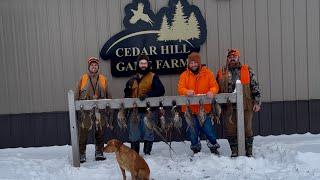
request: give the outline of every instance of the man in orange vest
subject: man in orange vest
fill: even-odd
[[[196,52],[192,52],[188,57],[188,68],[180,76],[178,84],[178,91],[179,95],[188,96],[193,96],[199,94],[206,94],[208,98],[214,98],[215,94],[218,94],[219,88],[213,73],[206,67],[201,65],[201,59],[200,54]],[[190,147],[193,152],[196,153],[200,152],[201,146],[199,139],[200,135],[200,132],[203,132],[208,140],[208,144],[207,145],[212,153],[219,154],[217,149],[220,147],[216,140],[216,133],[214,127],[212,123],[210,114],[211,110],[211,104],[205,104],[204,108],[206,115],[203,124],[201,126],[199,120],[198,116],[200,109],[200,105],[190,105],[191,119],[185,121],[192,121],[194,126],[195,127],[188,127],[187,132],[188,137],[191,141],[191,145]],[[182,108],[182,112],[186,112],[186,108],[184,105]]]
[[[82,163],[86,161],[86,147],[88,134],[90,129],[94,128],[94,134],[96,146],[95,147],[95,160],[98,161],[106,159],[103,154],[104,139],[105,120],[100,112],[101,111],[92,112],[94,111],[87,111],[81,110],[78,113],[79,147],[80,155],[80,162]],[[99,59],[94,57],[88,58],[88,72],[82,75],[78,83],[77,88],[75,95],[75,100],[85,100],[104,99],[108,97],[107,86],[107,80],[105,76],[99,73],[98,74],[99,68]]]
[[[124,90],[125,98],[140,98],[141,101],[143,101],[148,97],[156,97],[163,96],[165,92],[164,86],[160,80],[159,76],[152,72],[151,73],[151,68],[149,62],[149,58],[146,54],[142,54],[137,57],[137,73],[133,76],[127,81],[126,86]],[[131,149],[132,149],[139,153],[140,147],[140,140],[144,140],[144,146],[143,151],[145,155],[150,155],[154,139],[154,135],[153,130],[147,128],[144,123],[144,119],[146,108],[138,108],[138,120],[137,122],[129,118],[129,139],[131,142]],[[155,121],[155,118],[152,119]]]
[[[246,155],[251,158],[252,155],[253,137],[252,124],[253,112],[257,112],[260,111],[261,101],[261,94],[258,82],[255,75],[253,71],[249,66],[245,64],[241,64],[240,59],[240,51],[236,49],[228,49],[227,61],[226,66],[219,70],[217,77],[221,93],[230,93],[234,91],[237,80],[240,80],[243,86],[244,104],[245,138],[246,136],[245,143]],[[228,104],[222,106],[223,111],[222,114],[225,123],[226,131],[226,135],[229,142],[232,153],[230,157],[234,157],[238,156],[237,129],[237,114],[235,105]]]

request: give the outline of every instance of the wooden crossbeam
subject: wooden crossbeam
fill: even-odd
[[[150,107],[158,107],[160,102],[162,102],[163,106],[172,106],[173,101],[175,101],[177,106],[186,105],[189,101],[191,105],[194,105],[199,104],[200,100],[203,100],[204,104],[211,104],[213,100],[209,98],[205,95],[195,95],[197,96],[192,96],[188,97],[184,96],[169,96],[155,97],[147,98],[143,101],[141,101],[137,98],[110,99],[88,100],[84,100],[76,101],[76,110],[79,110],[83,108],[83,110],[90,110],[94,107],[98,107],[100,109],[104,109],[107,105],[111,108],[114,109],[118,109],[120,108],[120,104],[123,103],[125,108],[130,108],[134,107],[133,104],[136,103],[138,107],[146,107],[148,101],[150,103]],[[229,101],[232,103],[236,103],[236,93],[220,93],[215,96],[216,101],[220,104],[226,103]]]

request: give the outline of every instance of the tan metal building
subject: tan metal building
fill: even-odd
[[[55,145],[65,144],[69,142],[67,105],[67,91],[74,88],[82,73],[87,70],[86,59],[91,56],[99,56],[100,49],[109,38],[123,29],[124,8],[132,0],[0,0],[0,7],[0,118],[0,148],[9,147]],[[207,40],[201,49],[202,62],[215,72],[225,63],[226,50],[231,47],[240,48],[242,61],[250,65],[257,74],[263,94],[263,102],[262,111],[255,115],[254,127],[255,133],[261,135],[303,133],[307,132],[320,133],[320,35],[320,0],[189,0],[189,2],[199,7],[206,21],[207,27]],[[110,71],[110,61],[102,61],[100,71],[107,76],[113,97],[122,98],[125,83],[128,78],[120,78],[112,77]],[[166,95],[177,95],[176,90],[178,75],[160,75],[166,89]],[[168,5],[168,0],[150,0],[151,8],[155,13],[161,8]]]

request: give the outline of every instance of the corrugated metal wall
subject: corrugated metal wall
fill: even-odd
[[[73,89],[77,80],[86,69],[86,58],[90,56],[98,56],[101,47],[110,37],[123,29],[124,8],[131,0],[0,0],[0,57],[1,61],[0,70],[1,83],[0,92],[0,114],[9,114],[58,111],[66,111],[66,94],[68,89]],[[206,19],[208,31],[207,41],[202,48],[201,53],[203,60],[215,73],[219,67],[225,63],[225,53],[227,48],[236,47],[242,51],[242,60],[251,65],[256,72],[263,91],[263,102],[320,99],[320,85],[319,76],[320,63],[319,14],[320,0],[189,0],[198,6]],[[122,91],[126,78],[111,78],[109,62],[102,62],[101,71],[108,77],[112,92],[114,97],[123,97]],[[160,77],[166,87],[166,95],[176,95],[177,74]],[[150,0],[153,10],[157,11],[162,7],[167,5],[168,0]]]

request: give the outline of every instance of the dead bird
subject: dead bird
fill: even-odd
[[[206,119],[206,113],[205,111],[203,99],[201,99],[199,100],[200,108],[199,113],[197,115],[199,122],[201,127],[203,127],[204,124]]]
[[[160,102],[159,105],[159,113],[160,127],[163,132],[166,131],[166,125],[165,112],[162,102]]]
[[[125,113],[126,115],[124,105],[122,102],[120,105],[119,113],[118,111],[117,118],[118,126],[119,126],[121,130],[126,129],[127,127],[126,118]]]
[[[182,127],[182,117],[181,119],[180,114],[176,104],[176,101],[173,101],[172,104],[171,113],[173,117],[173,127],[179,131],[179,134],[181,134],[180,130]]]
[[[171,113],[173,117],[173,126],[172,130],[175,129],[176,129],[176,130],[178,133],[179,137],[183,138],[181,137],[183,137],[182,134],[181,130],[182,128],[182,119],[180,115],[180,113],[178,109],[175,101],[173,101],[172,104],[173,105],[171,109]]]
[[[161,131],[157,125],[153,122],[152,117],[152,113],[151,109],[150,104],[151,103],[147,102],[147,107],[146,112],[144,118],[144,123],[148,129],[152,130],[154,132],[169,146],[170,150],[173,150],[171,151],[175,152],[172,148],[171,146],[161,133],[160,131]]]
[[[188,98],[186,105],[186,110],[184,114],[184,116],[188,126],[187,129],[191,128],[195,133],[193,118],[192,120],[192,114],[190,108],[190,101]]]
[[[78,120],[79,122],[78,123],[80,124],[81,128],[85,128],[84,125],[84,121],[86,114],[85,114],[83,105],[80,105],[80,110],[77,114],[78,116]]]
[[[133,105],[133,107],[130,114],[130,121],[131,121],[136,124],[136,123],[140,122],[139,121],[138,106],[136,102],[134,102]]]
[[[232,122],[232,117],[233,111],[232,104],[229,98],[228,97],[226,107],[224,111],[224,120],[228,121],[230,124],[234,124],[233,120]]]
[[[165,110],[163,106],[163,104],[161,101],[159,104],[159,118],[161,131],[165,134],[165,137],[171,141],[171,133],[170,129],[171,130],[173,126],[173,122],[172,122],[168,119],[165,118]]]
[[[211,108],[211,119],[213,124],[216,123],[216,124],[220,124],[220,120],[221,112],[222,112],[221,107],[219,103],[217,103],[216,99],[212,99]]]
[[[113,108],[112,110],[109,104],[107,104],[105,109],[106,125],[108,129],[109,127],[112,131],[114,129],[113,122],[114,118],[113,117]]]
[[[147,107],[145,115],[143,121],[144,119],[144,123],[148,129],[153,130],[152,119],[152,112],[150,106],[149,108],[147,104]]]
[[[101,123],[102,119],[101,114],[99,108],[97,107],[94,108],[95,122],[95,127],[96,129],[94,130],[99,131],[99,129],[102,130],[102,121]]]

